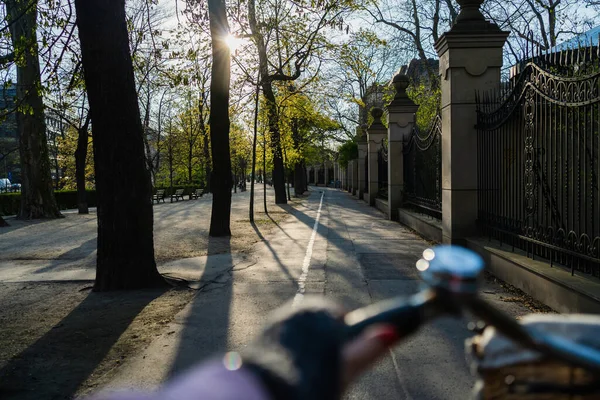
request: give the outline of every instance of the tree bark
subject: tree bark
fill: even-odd
[[[203,142],[203,152],[205,175],[206,182],[205,185],[205,189],[207,192],[211,192],[211,183],[210,181],[212,168],[211,167],[211,162],[209,140],[209,135],[207,131],[204,117],[205,97],[204,91],[199,101],[199,127]]]
[[[295,195],[296,197],[303,194],[306,190],[304,183],[305,179],[303,178],[304,174],[304,170],[303,166],[301,162],[296,162],[294,168],[294,189]]]
[[[37,37],[37,1],[27,0],[5,0],[8,17],[7,21],[10,31],[13,46],[16,52],[22,55],[17,62],[17,68],[16,103],[21,105],[16,112],[17,129],[19,137],[19,143],[22,185],[21,192],[21,207],[18,215],[18,219],[47,218],[58,218],[62,216],[54,196],[49,153],[46,132],[46,127],[43,100],[41,94],[41,81]]]
[[[163,286],[167,284],[157,271],[153,249],[153,216],[151,195],[152,191],[150,176],[145,164],[143,129],[141,122],[126,24],[125,0],[75,0],[77,15],[77,24],[81,46],[83,70],[93,126],[92,130],[98,207],[97,269],[94,291],[156,287]]]
[[[88,145],[88,128],[90,119],[89,114],[83,126],[78,129],[78,136],[77,147],[75,153],[75,172],[77,193],[78,214],[88,214],[89,210],[86,197],[85,173]]]
[[[254,222],[254,186],[256,178],[256,159],[257,143],[258,121],[259,107],[260,85],[260,72],[257,79],[257,83],[255,97],[255,105],[253,127],[252,157],[251,175],[250,192],[249,218],[250,222]]]
[[[308,189],[308,172],[306,166],[305,160],[303,160],[302,163],[302,168],[303,172],[302,179],[304,191],[307,191]]]
[[[203,132],[203,145],[204,163],[206,184],[205,188],[207,192],[211,192],[211,177],[212,173],[210,153],[208,134],[207,132]]]
[[[279,117],[277,111],[276,101],[271,82],[263,83],[263,92],[267,101],[267,112],[271,145],[271,149],[273,158],[273,165],[272,178],[275,195],[275,204],[286,204],[287,200],[285,186],[284,167],[279,126]]]
[[[146,159],[146,164],[149,171],[151,175],[151,181],[153,185],[155,181],[155,174],[154,165],[151,152],[150,142],[148,137],[150,133],[150,110],[151,104],[150,85],[150,81],[148,81],[148,87],[145,105],[145,110],[143,124],[143,139],[145,151]]]
[[[208,9],[209,13],[213,63],[211,68],[210,101],[210,131],[213,168],[211,182],[213,197],[209,236],[230,236],[231,191],[232,183],[231,162],[229,140],[230,125],[229,114],[230,64],[230,51],[224,40],[229,32],[224,0],[208,0]]]

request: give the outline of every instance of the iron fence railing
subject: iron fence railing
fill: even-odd
[[[363,189],[364,193],[368,193],[369,187],[369,182],[368,184],[369,176],[368,171],[369,165],[368,154],[366,154],[364,160],[364,174],[365,178],[364,187]]]
[[[411,207],[441,220],[442,205],[441,166],[441,136],[442,130],[441,118],[439,114],[434,119],[430,129],[424,134],[415,126],[408,141],[403,148],[404,156],[404,194],[403,205]]]
[[[383,199],[388,200],[388,151],[387,140],[385,139],[381,141],[381,145],[378,151],[378,188],[377,197]]]
[[[600,52],[598,47],[589,46],[550,54],[538,54],[521,63],[519,73],[514,76],[506,89],[477,95],[478,163],[478,220],[484,233],[523,250],[530,256],[546,258],[552,265],[557,264],[569,267],[572,273],[578,271],[598,277],[600,262],[600,165],[599,161],[600,139]]]

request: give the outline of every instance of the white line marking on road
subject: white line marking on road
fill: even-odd
[[[293,300],[293,306],[298,305],[302,300],[304,296],[305,290],[305,285],[309,270],[310,263],[312,255],[314,242],[315,240],[318,228],[324,196],[325,192],[323,190],[321,197],[319,206],[315,220],[312,232],[307,248],[304,260],[302,266],[302,272],[298,280],[298,289],[296,294]]]
[[[409,393],[403,378],[402,373],[397,361],[394,353],[392,349],[389,349],[389,350],[396,374],[397,378],[402,390],[404,393],[404,399],[407,400],[413,400],[412,396]]]

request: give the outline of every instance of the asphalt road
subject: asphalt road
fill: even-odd
[[[107,384],[108,388],[153,389],[171,376],[216,353],[243,348],[258,330],[271,310],[295,298],[300,300],[303,294],[321,294],[338,300],[350,309],[394,296],[412,294],[419,290],[420,283],[414,265],[424,249],[431,245],[399,224],[386,220],[382,213],[342,191],[328,188],[311,188],[313,193],[303,206],[289,209],[293,215],[280,224],[270,235],[252,247],[251,251],[240,254],[221,254],[172,262],[172,273],[185,275],[199,291],[192,301],[148,348],[118,369],[116,377]],[[346,399],[456,399],[467,398],[474,382],[464,358],[463,342],[470,334],[465,321],[446,319],[426,326],[416,335],[395,348],[348,391]],[[502,288],[488,284],[483,295],[503,310],[515,316],[528,313],[519,303],[502,301]]]

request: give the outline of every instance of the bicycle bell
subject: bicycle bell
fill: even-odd
[[[423,257],[418,261],[416,265],[424,282],[430,287],[442,289],[457,294],[476,294],[478,286],[477,282],[484,269],[484,260],[476,253],[460,246],[442,245],[427,249],[423,253]]]

